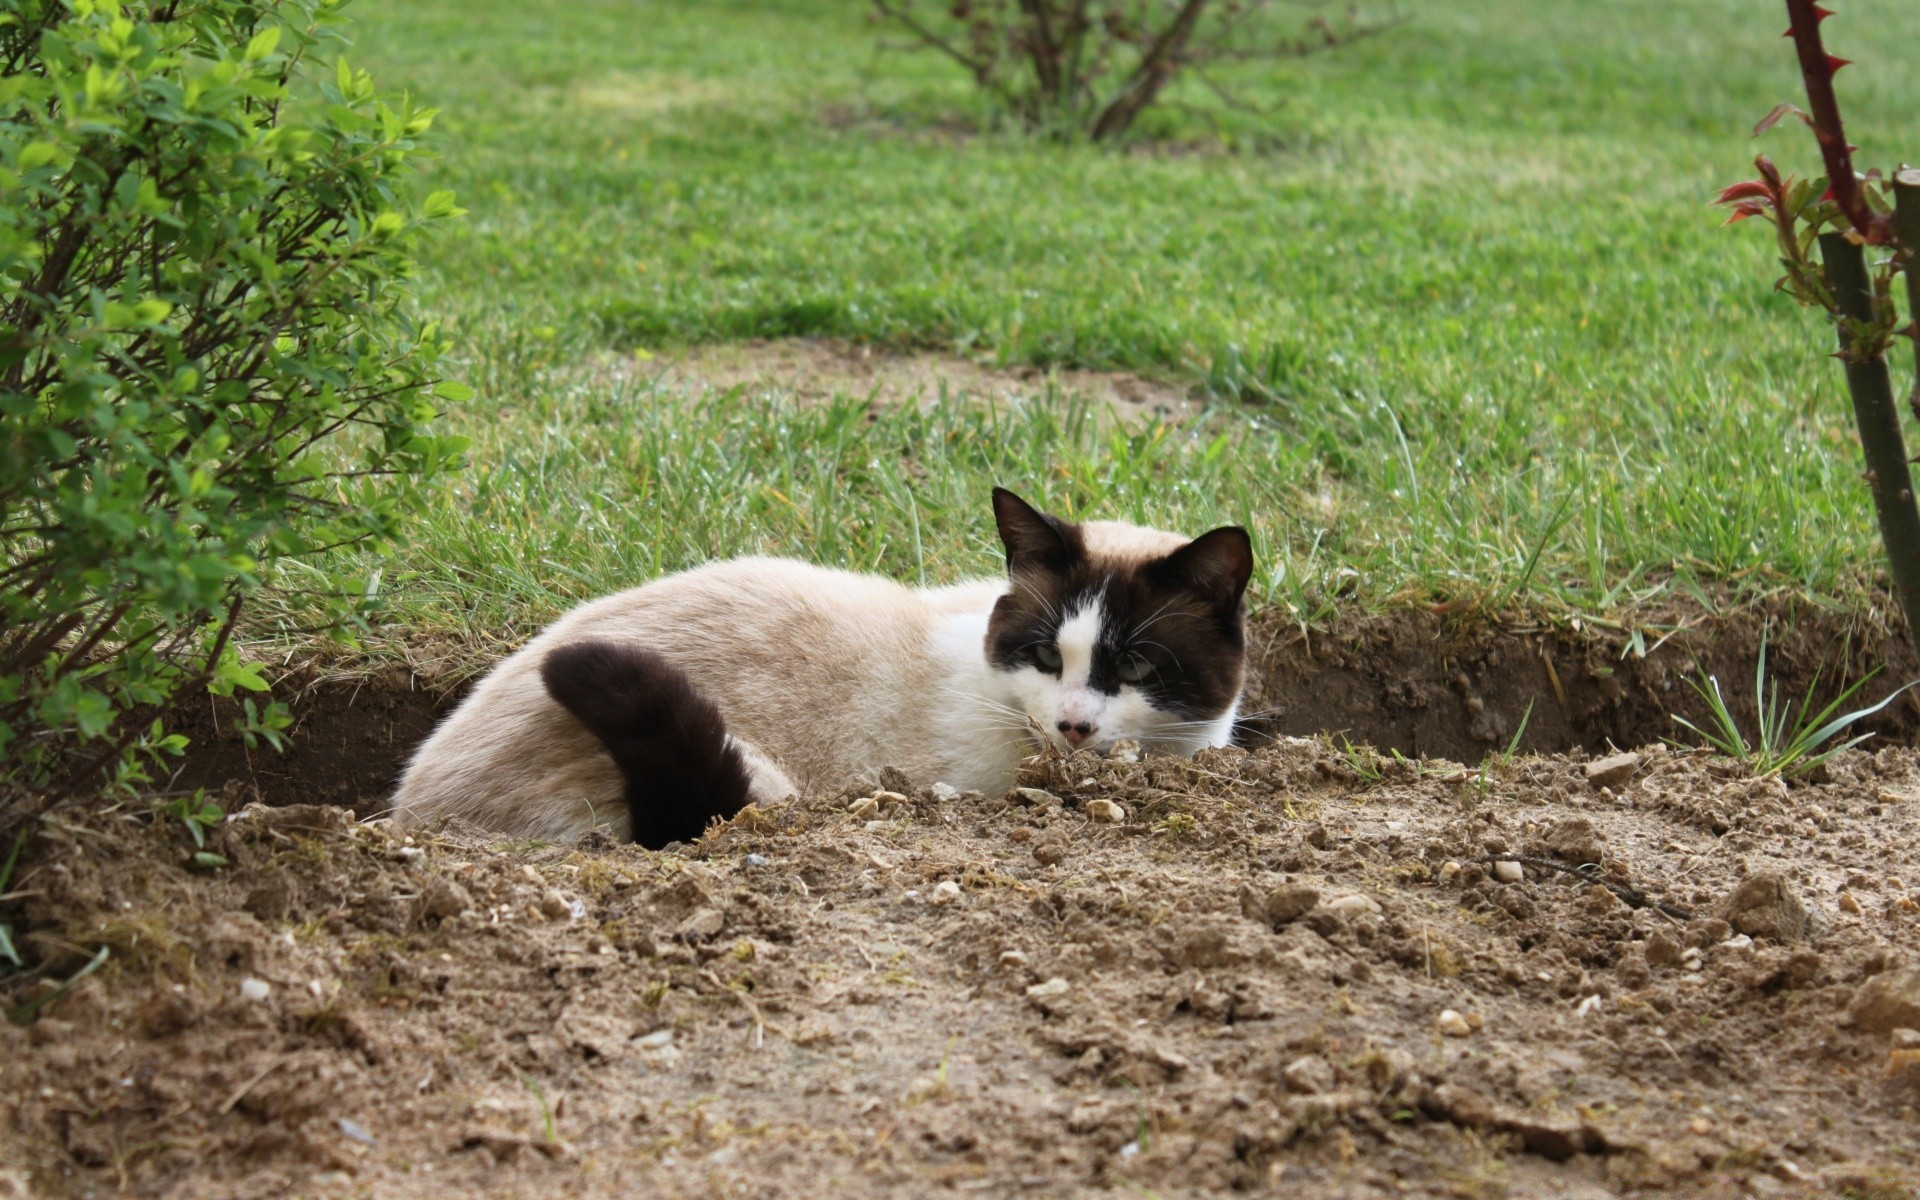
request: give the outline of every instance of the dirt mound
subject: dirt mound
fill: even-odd
[[[1756,729],[1751,693],[1755,658],[1768,630],[1770,673],[1790,703],[1814,688],[1819,705],[1881,663],[1888,666],[1857,698],[1863,708],[1920,674],[1905,633],[1889,627],[1884,615],[1751,606],[1717,613],[1686,607],[1644,618],[1637,632],[1608,623],[1573,620],[1501,621],[1428,609],[1349,617],[1302,628],[1272,609],[1255,616],[1250,637],[1253,659],[1242,742],[1256,746],[1276,736],[1332,733],[1385,752],[1474,760],[1520,735],[1520,748],[1537,753],[1594,752],[1654,742],[1677,733],[1676,712],[1710,728],[1708,711],[1689,685],[1701,667],[1717,675],[1744,730]],[[222,789],[236,783],[267,803],[335,803],[355,806],[361,816],[380,815],[410,753],[459,699],[477,667],[464,655],[446,654],[439,661],[467,668],[441,678],[382,663],[345,673],[338,664],[298,667],[275,685],[297,718],[288,752],[247,748],[233,729],[237,711],[223,701],[180,714],[193,748],[173,787]],[[1879,745],[1909,743],[1920,730],[1920,693],[1912,693],[1857,728],[1879,734]]]
[[[917,1195],[925,1192],[1497,1196],[1913,1194],[1920,1070],[1905,1027],[1920,1016],[1920,928],[1909,880],[1920,880],[1920,758],[1904,750],[1846,754],[1817,787],[1752,780],[1728,762],[1649,750],[1636,760],[1515,759],[1481,769],[1344,756],[1321,740],[1137,763],[1080,756],[1034,764],[1025,790],[992,798],[892,780],[898,798],[825,797],[745,814],[687,851],[505,845],[453,830],[409,839],[331,807],[249,808],[210,838],[231,865],[195,873],[181,826],[133,812],[42,822],[6,904],[41,967],[0,994],[9,1007],[32,1002],[107,946],[107,962],[23,1026],[0,1025],[0,1194],[205,1196]]]

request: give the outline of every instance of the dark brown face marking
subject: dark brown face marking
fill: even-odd
[[[1166,556],[1120,559],[1091,551],[1079,526],[1038,510],[1007,490],[996,488],[993,494],[996,522],[1006,551],[1012,590],[998,601],[987,626],[986,651],[990,664],[1004,672],[1029,668],[1058,675],[1061,662],[1054,648],[1060,626],[1096,602],[1104,612],[1087,686],[1113,696],[1124,685],[1137,686],[1154,709],[1186,719],[1214,719],[1227,711],[1239,696],[1245,676],[1244,594],[1253,566],[1251,544],[1245,530],[1231,525],[1207,532]]]

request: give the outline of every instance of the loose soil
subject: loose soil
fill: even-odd
[[[1242,742],[1255,747],[1278,735],[1332,734],[1381,751],[1475,762],[1519,738],[1519,749],[1537,753],[1604,752],[1686,733],[1672,720],[1675,713],[1711,728],[1705,704],[1689,685],[1703,668],[1717,676],[1745,730],[1754,730],[1753,669],[1763,633],[1767,633],[1770,675],[1795,705],[1811,686],[1822,705],[1840,687],[1887,663],[1848,707],[1866,707],[1920,673],[1906,636],[1881,614],[1761,605],[1713,614],[1685,607],[1640,617],[1640,633],[1588,621],[1491,622],[1483,616],[1419,611],[1347,617],[1303,630],[1272,609],[1255,617],[1250,634],[1253,662]],[[363,816],[378,816],[411,751],[462,695],[482,664],[459,654],[420,653],[417,666],[304,666],[282,676],[275,689],[296,714],[291,750],[248,749],[233,731],[234,712],[217,704],[185,714],[194,749],[171,788],[246,786],[246,795],[273,803],[329,803],[353,806]],[[1911,743],[1920,732],[1920,703],[1911,693],[1859,727],[1877,733],[1876,746]]]
[[[1493,757],[1482,769],[1345,754],[1326,739],[1283,739],[1188,759],[1048,758],[1030,764],[1023,791],[989,798],[892,777],[890,797],[817,797],[744,814],[688,849],[505,844],[456,828],[406,836],[331,806],[248,807],[209,835],[227,865],[195,872],[186,830],[142,805],[40,821],[4,907],[38,966],[0,989],[8,1007],[34,1002],[106,947],[106,962],[21,1025],[0,1024],[0,1196],[361,1197],[1107,1195],[1446,1196],[1915,1195],[1920,1091],[1919,1006],[1920,754],[1848,752],[1814,785],[1754,779],[1728,761],[1647,748],[1636,761]]]
[[[1185,388],[1123,372],[997,366],[948,352],[897,350],[831,338],[760,339],[696,346],[659,359],[620,359],[620,372],[696,393],[740,387],[751,395],[773,395],[818,404],[839,395],[868,399],[879,405],[932,404],[948,400],[997,403],[1070,402],[1077,399],[1111,408],[1124,417],[1173,419],[1197,414],[1202,406]]]

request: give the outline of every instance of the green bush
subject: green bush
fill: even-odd
[[[46,801],[85,786],[147,779],[156,758],[185,744],[160,724],[171,703],[193,692],[265,689],[231,644],[242,606],[302,559],[299,618],[336,628],[372,590],[328,549],[390,543],[427,480],[456,463],[462,445],[431,430],[437,399],[463,399],[465,388],[437,378],[446,339],[408,313],[411,250],[423,227],[459,214],[447,192],[412,201],[405,185],[433,114],[404,100],[387,102],[341,56],[336,0],[0,0],[0,815],[26,797]],[[247,728],[271,733],[277,719],[248,701]]]

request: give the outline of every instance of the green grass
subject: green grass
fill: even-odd
[[[950,67],[920,54],[880,53],[860,0],[532,5],[494,0],[359,6],[358,63],[446,109],[434,185],[455,188],[472,216],[429,255],[424,299],[455,328],[477,397],[448,418],[476,439],[474,469],[382,574],[400,628],[518,639],[568,603],[715,556],[764,550],[936,581],[996,567],[984,498],[996,481],[1063,509],[1197,528],[1231,519],[1254,527],[1264,562],[1258,595],[1309,619],[1337,601],[1374,605],[1433,600],[1615,612],[1670,588],[1725,595],[1777,589],[1849,601],[1877,564],[1877,545],[1827,328],[1777,296],[1763,230],[1718,228],[1717,186],[1750,173],[1752,122],[1799,87],[1776,6],[1733,0],[1462,0],[1403,3],[1409,26],[1343,52],[1242,80],[1252,98],[1284,102],[1276,117],[1158,113],[1133,152],[1062,148],[997,131]],[[1029,363],[1127,369],[1204,386],[1228,408],[1204,428],[1124,434],[1087,412],[894,411],[869,422],[859,402],[798,411],[742,395],[685,400],[621,379],[609,356],[717,339],[826,334]],[[1870,163],[1920,156],[1920,65],[1894,50],[1920,34],[1920,11],[1894,0],[1854,0],[1826,27],[1834,50],[1861,62],[1840,77],[1852,133]],[[1814,170],[1812,138],[1788,122],[1762,144],[1782,163]]]

